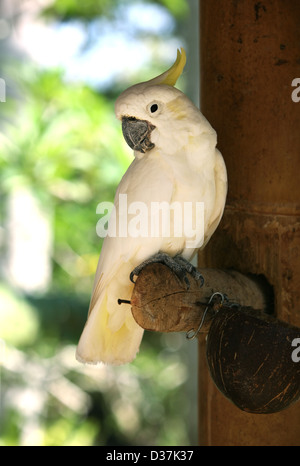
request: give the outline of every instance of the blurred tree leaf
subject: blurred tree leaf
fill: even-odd
[[[6,342],[6,344],[12,344],[21,347],[32,343],[37,337],[39,329],[39,322],[36,313],[36,309],[33,307],[22,298],[15,295],[8,289],[3,286],[0,286],[0,306],[1,310],[0,319],[0,339]]]
[[[99,187],[104,180],[106,185],[114,185],[129,162],[128,152],[124,152],[119,125],[114,116],[112,103],[86,86],[64,83],[62,73],[57,71],[43,71],[29,70],[29,74],[23,84],[23,94],[26,98],[13,124],[6,129],[5,147],[0,156],[1,178],[3,188],[8,190],[15,184],[11,177],[20,176],[37,190],[45,192],[65,200],[85,201],[93,196],[95,190],[103,191]],[[107,178],[107,171],[115,176]],[[69,184],[68,180],[75,184],[75,189]]]
[[[95,19],[95,17],[103,15],[108,15],[115,11],[116,6],[120,4],[122,0],[86,0],[80,3],[75,0],[55,0],[51,5],[47,7],[43,10],[43,14],[46,16],[58,19],[61,21],[68,21],[76,19],[79,19],[83,21],[89,21]]]
[[[186,0],[150,0],[146,1],[128,0],[88,0],[80,3],[75,0],[55,0],[54,3],[43,10],[43,14],[48,17],[59,19],[61,21],[79,20],[87,22],[101,16],[106,16],[110,17],[114,15],[119,6],[133,4],[153,3],[161,5],[168,9],[173,16],[179,19],[188,12],[188,5]]]

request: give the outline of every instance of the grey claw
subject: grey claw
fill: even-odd
[[[130,280],[134,285],[136,283],[134,279],[135,274],[133,270],[130,274]]]
[[[183,279],[186,285],[188,291],[190,288],[190,284],[189,280],[186,275],[183,277]]]
[[[187,260],[180,256],[171,257],[164,253],[157,253],[136,267],[134,269],[130,274],[130,281],[135,284],[134,276],[138,276],[142,269],[148,264],[158,262],[167,265],[185,284],[188,291],[190,287],[190,282],[187,276],[187,273],[190,273],[195,280],[201,280],[201,288],[204,283],[204,279],[200,272],[189,262]]]

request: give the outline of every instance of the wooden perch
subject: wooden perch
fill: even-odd
[[[187,332],[196,331],[202,321],[204,312],[207,310],[203,324],[200,332],[208,332],[212,318],[220,308],[222,304],[218,296],[208,305],[210,297],[216,292],[220,292],[228,297],[228,304],[234,303],[253,308],[253,312],[257,314],[263,319],[268,319],[268,315],[263,311],[266,307],[266,294],[259,282],[236,271],[224,271],[213,269],[199,269],[204,278],[204,284],[201,288],[201,283],[188,274],[190,285],[189,289],[167,266],[159,263],[154,263],[145,267],[138,276],[131,299],[132,313],[135,320],[143,329],[161,332],[178,332],[183,331]]]
[[[255,279],[234,271],[224,271],[212,269],[199,270],[204,278],[204,286],[190,275],[188,277],[190,284],[189,288],[165,265],[154,263],[145,267],[138,276],[131,300],[133,316],[138,324],[145,329],[162,332],[187,332],[187,337],[198,335],[198,331],[208,333],[206,344],[206,358],[211,376],[219,390],[238,407],[246,412],[265,414],[273,413],[286,408],[300,398],[300,363],[295,363],[292,358],[292,343],[300,337],[300,329],[279,321],[266,313],[268,296],[267,289]],[[212,301],[214,293],[217,299]]]

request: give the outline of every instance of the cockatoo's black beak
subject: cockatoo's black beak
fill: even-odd
[[[156,128],[149,122],[145,120],[140,120],[133,117],[127,117],[123,116],[122,119],[122,130],[125,140],[130,147],[134,150],[144,153],[148,150],[152,149],[154,146],[150,139],[151,132]]]

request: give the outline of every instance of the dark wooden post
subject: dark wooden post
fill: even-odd
[[[274,288],[274,305],[277,318],[300,327],[300,103],[292,100],[292,80],[300,77],[300,0],[202,0],[200,11],[201,69],[201,109],[218,133],[218,145],[226,162],[229,180],[229,190],[226,210],[220,226],[205,250],[199,256],[199,267],[233,268],[241,272],[263,275]],[[208,372],[205,357],[205,338],[199,338],[199,445],[300,445],[300,402],[276,414],[249,414],[238,409],[217,390]]]

